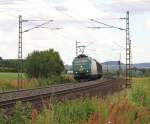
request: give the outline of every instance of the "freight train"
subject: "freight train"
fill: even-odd
[[[102,76],[102,66],[99,62],[94,59],[92,59],[92,58],[82,54],[78,56],[73,60],[72,64],[73,68],[74,79],[75,78],[76,80],[87,79],[92,79],[101,78]]]

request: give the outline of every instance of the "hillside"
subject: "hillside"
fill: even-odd
[[[103,69],[106,69],[108,67],[110,69],[118,69],[118,61],[109,61],[102,63]],[[137,63],[133,64],[133,67],[140,68],[138,69],[145,68],[150,68],[150,63]],[[125,68],[125,64],[123,63],[121,63],[121,67],[124,68]]]
[[[118,61],[105,61],[107,62],[103,62],[102,65],[104,70],[106,70],[108,68],[109,69],[113,69],[114,70],[118,69]],[[140,68],[138,69],[146,68],[150,68],[150,63],[137,63],[133,64],[133,67]],[[72,66],[70,65],[65,65],[65,68],[68,70],[72,70]],[[121,63],[121,66],[124,70],[125,68],[125,64],[123,63]]]

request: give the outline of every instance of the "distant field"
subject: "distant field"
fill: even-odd
[[[17,73],[5,72],[0,72],[0,81],[8,81],[17,80]],[[25,79],[25,76],[23,76],[23,79]]]

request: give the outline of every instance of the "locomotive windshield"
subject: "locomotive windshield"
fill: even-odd
[[[88,60],[77,60],[73,62],[75,63],[73,64],[77,65],[80,65],[88,62]]]

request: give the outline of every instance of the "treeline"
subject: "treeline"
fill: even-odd
[[[18,60],[16,59],[1,59],[0,62],[0,72],[17,72],[18,68]]]
[[[30,78],[47,78],[51,76],[57,76],[61,74],[64,70],[64,64],[58,52],[53,50],[54,49],[48,49],[50,50],[40,51],[33,51],[32,53],[28,54],[27,58],[23,60],[23,72]],[[18,60],[16,59],[2,59],[0,56],[0,72],[18,72]]]
[[[132,76],[135,77],[150,77],[150,68],[144,68],[138,69],[140,68],[134,68],[136,69],[132,69]],[[118,76],[116,75],[120,76],[118,75],[125,76],[126,74],[125,68],[124,70],[121,70],[121,72],[118,70],[107,70],[109,71],[104,70],[103,73],[103,77],[104,77],[107,76],[105,77]]]
[[[132,72],[132,75],[136,77],[139,76],[150,76],[150,68],[145,68],[141,69],[137,69]]]

